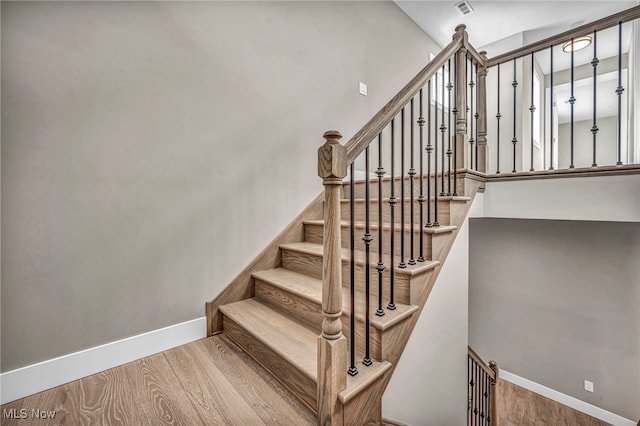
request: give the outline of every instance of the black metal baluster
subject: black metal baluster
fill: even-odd
[[[622,22],[620,21],[618,25],[618,70],[618,86],[616,89],[616,93],[618,97],[618,117],[617,140],[617,161],[616,165],[622,165],[621,138],[621,123],[622,99],[622,95],[624,91],[624,87],[622,85]]]
[[[382,194],[382,182],[384,174],[384,170],[382,166],[382,135],[381,132],[378,136],[378,167],[376,173],[378,180],[378,262],[376,266],[376,269],[378,273],[378,308],[376,311],[376,316],[383,316],[385,313],[382,307],[383,281],[383,272],[385,268],[382,258],[383,237],[382,218],[382,205],[383,201]]]
[[[454,105],[453,112],[454,116],[453,121],[454,125],[453,146],[453,159],[452,163],[453,173],[453,190],[450,189],[451,195],[457,196],[457,118],[458,114],[466,114],[468,111],[459,111],[457,101],[457,93],[459,89],[457,84],[458,80],[458,73],[463,71],[458,70],[458,61],[454,58],[454,81],[457,83],[453,85],[454,95],[453,94]],[[466,99],[465,102],[466,105]],[[451,177],[450,180],[451,183]]]
[[[597,134],[599,130],[596,123],[597,101],[597,67],[599,63],[597,56],[597,31],[594,31],[593,36],[593,58],[591,62],[593,69],[593,125],[591,130],[593,137],[593,156],[592,167],[597,167],[596,154],[596,150]]]
[[[365,149],[365,231],[363,239],[365,246],[365,356],[362,361],[365,366],[369,366],[373,363],[370,357],[370,271],[370,246],[372,239],[370,232],[370,188],[369,153],[369,149],[368,145]]]
[[[576,100],[574,96],[574,38],[571,38],[571,53],[570,82],[570,96],[569,100],[570,106],[570,163],[569,168],[574,168],[574,107]]]
[[[431,166],[433,147],[431,141],[431,125],[432,127],[431,113],[432,80],[428,80],[428,96],[427,119],[427,144],[426,148],[427,154],[427,195],[426,199],[427,207],[427,221],[425,225],[426,228],[433,227],[431,211]],[[436,115],[437,113],[437,101],[436,103]]]
[[[433,125],[434,131],[434,145],[434,180],[433,178],[434,186],[434,219],[432,223],[433,226],[439,226],[438,221],[438,154],[438,111],[438,107],[437,96],[438,98],[437,73],[436,75],[436,83],[434,89],[436,96],[436,101],[434,109],[434,121]],[[429,199],[429,204],[432,201]],[[443,112],[444,115],[444,109]],[[431,183],[431,177],[430,180]]]
[[[483,375],[483,371],[480,365],[476,363],[477,378],[478,382],[477,391],[477,401],[476,405],[478,409],[478,425],[482,425],[482,397]]]
[[[410,112],[411,116],[410,121],[410,168],[408,173],[410,180],[410,250],[409,257],[408,265],[415,265],[416,261],[414,255],[414,177],[416,173],[414,166],[414,98],[412,98],[410,102]],[[403,228],[402,232],[405,232]]]
[[[448,103],[449,107],[447,117],[448,115],[447,134],[447,176],[447,196],[452,196],[451,185],[452,154],[451,139],[451,114],[455,107],[452,108],[451,97],[451,93],[454,86],[451,80],[451,58],[448,61],[448,82],[447,86],[448,96]]]
[[[470,380],[471,390],[470,400],[471,406],[470,419],[470,423],[472,426],[475,425],[475,416],[474,412],[475,408],[475,398],[476,388],[477,384],[475,380],[475,363],[472,358],[470,361]]]
[[[479,418],[478,397],[480,384],[479,382],[478,366],[474,359],[473,365],[475,386],[474,387],[474,411],[473,409],[474,417],[474,424],[477,425],[479,424]]]
[[[469,141],[470,147],[470,168],[474,169],[474,147],[475,141],[474,134],[474,120],[475,122],[474,109],[477,115],[477,109],[475,109],[474,98],[474,92],[473,92],[475,84],[474,80],[473,67],[473,63],[472,63],[469,86],[470,88],[470,106],[471,110],[470,129],[470,137]],[[477,161],[477,153],[476,155],[476,163]]]
[[[534,113],[536,110],[534,99],[534,78],[535,74],[534,63],[534,53],[532,50],[531,55],[531,105],[529,109],[531,114],[530,119],[531,123],[530,140],[531,147],[530,148],[530,172],[534,171],[534,165],[533,167],[534,159]]]
[[[491,380],[488,376],[487,379],[487,390],[486,388],[487,396],[487,407],[488,405],[487,412],[487,420],[486,418],[487,425],[491,425],[491,414],[492,416],[491,407]]]
[[[473,392],[472,393],[473,388],[472,369],[472,361],[470,356],[468,356],[467,369],[467,384],[468,384],[467,388],[468,392],[467,399],[467,406],[468,411],[467,416],[467,425],[469,426],[472,424],[471,421],[472,398]]]
[[[445,121],[445,82],[445,66],[443,63],[442,70],[442,103],[441,101],[442,109],[441,125],[440,128],[442,141],[441,142],[441,169],[442,167],[441,176],[441,189],[440,196],[446,196],[445,187],[445,134],[446,130]]]
[[[394,288],[395,270],[394,266],[395,252],[394,240],[395,232],[394,233],[395,225],[395,207],[396,203],[395,192],[395,118],[393,118],[391,122],[391,176],[390,187],[391,191],[389,200],[390,212],[390,259],[391,257],[389,270],[390,272],[389,278],[390,300],[386,308],[393,311],[396,307],[394,301]]]
[[[418,120],[419,132],[419,150],[418,150],[420,158],[419,164],[420,170],[420,194],[418,198],[418,202],[420,206],[419,221],[420,225],[418,229],[420,233],[419,244],[419,255],[417,261],[420,262],[424,262],[424,233],[421,228],[424,221],[424,173],[423,164],[424,160],[423,149],[423,133],[425,121],[423,114],[423,89],[421,88],[419,92],[419,116]],[[430,80],[429,82],[429,88],[430,86]]]
[[[513,64],[513,77],[514,79],[512,83],[513,91],[513,137],[512,141],[513,147],[513,167],[512,172],[515,173],[516,171],[516,148],[518,141],[516,134],[516,127],[517,115],[516,111],[517,107],[516,103],[517,89],[518,84],[517,79],[517,73],[516,60],[514,57]]]
[[[496,145],[497,157],[496,174],[500,174],[500,120],[502,116],[500,112],[500,63],[497,66],[497,115],[496,113],[497,125],[496,137],[497,143]]]
[[[549,170],[554,170],[553,156],[554,138],[554,120],[553,116],[554,112],[554,96],[553,73],[553,44],[550,47],[550,166]]]
[[[400,201],[401,212],[400,245],[401,260],[398,266],[400,268],[406,268],[407,266],[405,262],[405,231],[404,233],[405,225],[405,185],[404,181],[405,151],[405,110],[403,106],[401,113],[401,179],[400,183],[401,187],[401,203]],[[395,228],[390,231],[395,233]]]
[[[477,86],[476,88],[476,96],[475,111],[476,111],[474,116],[476,125],[475,136],[474,138],[476,142],[475,147],[475,170],[478,170],[478,142],[477,144],[478,138],[478,121],[480,116],[478,111],[478,101]],[[476,62],[475,67],[475,80],[477,83],[478,79],[478,65]]]
[[[483,425],[487,424],[488,409],[487,398],[487,376],[486,372],[483,371],[483,390],[482,394],[483,410],[482,415]]]
[[[481,380],[481,376],[479,372],[479,368],[478,364],[474,360],[474,374],[476,382],[474,398],[474,403],[475,425],[481,425],[480,416],[481,411],[480,400],[479,396],[481,393],[481,387],[482,385]]]
[[[479,370],[480,376],[479,383],[480,381],[479,392],[479,399],[478,403],[480,412],[479,416],[480,418],[480,425],[484,425],[485,412],[484,409],[485,409],[483,397],[484,390],[485,384],[484,382],[485,374],[484,370],[481,367]]]
[[[355,261],[355,210],[354,195],[355,183],[354,172],[354,163],[351,163],[350,168],[350,310],[350,366],[348,370],[348,375],[355,376],[358,372],[355,363],[356,344],[355,337]]]

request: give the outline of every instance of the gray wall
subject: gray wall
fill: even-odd
[[[485,360],[494,359],[505,370],[635,421],[640,415],[640,275],[640,223],[627,223],[494,219],[471,219],[470,231],[469,342]],[[583,391],[584,379],[594,382],[595,393]]]
[[[468,307],[469,221],[465,220],[461,227],[440,271],[435,284],[429,296],[383,396],[383,417],[406,425],[416,425],[460,426],[466,423],[466,412],[463,408],[467,402],[468,326]],[[481,213],[483,194],[476,194],[469,216]]]
[[[214,297],[323,188],[316,172],[316,152],[325,129],[338,128],[348,139],[425,64],[436,45],[391,2],[331,2],[2,2],[2,372],[204,315],[204,302]],[[369,97],[357,93],[359,80],[369,84]]]

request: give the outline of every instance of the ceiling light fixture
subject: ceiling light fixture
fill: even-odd
[[[567,53],[574,52],[578,51],[587,47],[592,43],[592,36],[581,36],[567,42],[563,44],[562,48],[563,52]]]

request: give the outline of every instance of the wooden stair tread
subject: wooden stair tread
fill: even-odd
[[[292,320],[253,298],[229,304],[219,307],[223,314],[229,317],[239,325],[251,332],[253,336],[290,363],[312,380],[317,381],[317,340],[318,334],[300,323]]]
[[[255,278],[266,282],[312,301],[322,300],[322,281],[304,274],[282,268],[273,269],[256,272],[251,275]]]
[[[457,229],[457,225],[444,225],[427,228],[419,225],[414,227],[414,232],[420,232],[420,230],[427,234],[438,234],[452,232]],[[302,223],[306,225],[318,225],[316,226],[324,225],[324,220],[320,219],[316,220],[306,220]],[[357,229],[365,229],[366,223],[362,221],[355,221],[353,226]],[[387,223],[382,223],[382,230],[391,230],[391,225]],[[348,228],[350,225],[350,221],[341,221],[341,227]],[[400,222],[394,224],[394,229],[398,231],[402,230],[402,226]],[[377,223],[370,223],[370,229],[375,230],[379,229]],[[405,224],[404,231],[411,232],[411,224]]]
[[[289,243],[280,245],[281,249],[299,252],[316,256],[323,256],[323,245],[306,242],[299,242],[297,243]],[[439,261],[432,261],[426,260],[423,262],[418,262],[414,265],[409,265],[405,268],[400,268],[396,266],[394,270],[396,274],[411,276],[417,275],[432,269],[439,265]],[[361,250],[355,250],[355,263],[361,265],[365,265],[365,252]],[[349,261],[350,257],[350,249],[346,248],[342,248],[342,257],[343,261]],[[370,264],[374,267],[377,260],[377,253],[371,253],[371,259]],[[383,262],[388,266],[390,259],[390,255],[383,255]],[[395,266],[400,262],[400,257],[396,256],[393,263]]]
[[[362,391],[367,389],[369,385],[383,376],[393,365],[387,361],[381,362],[374,362],[371,366],[367,367],[362,365],[358,365],[358,374],[354,376],[347,375],[347,385],[346,389],[339,393],[338,397],[341,403],[345,404],[350,400],[356,396]],[[360,356],[358,359],[362,359]]]
[[[322,301],[322,281],[297,272],[288,270],[283,268],[278,268],[269,270],[257,272],[253,274],[254,278],[259,279],[279,288],[304,298],[317,304],[321,307]],[[375,297],[371,297],[370,304],[370,321],[372,326],[383,331],[392,327],[411,315],[419,309],[417,305],[408,305],[396,303],[396,310],[391,310],[385,309],[385,315],[381,316],[374,315],[378,304]],[[356,296],[357,312],[355,317],[361,321],[365,321],[364,308],[365,295],[357,291]],[[344,287],[342,289],[343,313],[350,314],[350,292],[348,288]]]

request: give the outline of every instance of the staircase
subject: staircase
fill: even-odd
[[[316,414],[317,408],[318,337],[322,330],[322,307],[323,219],[298,219],[303,229],[301,241],[278,244],[277,267],[251,272],[251,297],[219,306],[222,317],[222,331],[259,363]],[[346,388],[338,396],[344,412],[344,424],[379,423],[381,418],[381,397],[421,311],[436,280],[438,273],[455,238],[458,227],[463,223],[474,195],[482,183],[469,177],[461,177],[458,184],[470,195],[438,197],[440,227],[414,229],[414,242],[419,240],[419,232],[423,233],[425,261],[403,268],[395,267],[395,310],[386,309],[383,316],[371,315],[371,357],[374,363],[368,367],[361,364],[365,332],[364,307],[366,299],[364,291],[365,258],[364,244],[359,237],[355,257],[356,271],[356,339],[358,375],[348,376]],[[349,251],[348,222],[342,222],[342,312],[343,334],[350,337]],[[381,227],[384,241],[388,241],[393,230],[396,240],[400,241],[400,234],[405,233],[405,251],[409,254],[411,231],[407,224],[403,230],[397,222],[393,228],[389,222],[390,210],[388,201],[391,178],[383,178],[383,222]],[[354,196],[356,233],[360,238],[365,226],[364,219],[365,213],[364,182],[356,182]],[[349,185],[343,184],[341,206],[346,218],[349,207]],[[372,314],[378,307],[378,286],[372,285],[369,301]],[[389,273],[383,275],[383,300],[389,300]],[[398,255],[392,263],[386,246],[383,247],[383,263],[397,265],[401,261]],[[371,250],[376,253],[379,227],[373,224],[371,231],[373,242]],[[372,212],[378,207],[378,198],[371,198],[369,202]],[[369,265],[371,277],[377,277],[376,264]],[[405,215],[409,215],[409,200],[405,200]],[[414,201],[415,212],[419,210],[418,202]],[[404,185],[409,186],[409,178],[404,178]],[[395,185],[399,186],[402,182],[396,178]]]
[[[441,52],[345,145],[340,145],[340,132],[330,130],[324,134],[326,142],[318,151],[318,172],[326,189],[207,307],[208,335],[222,332],[264,367],[318,417],[318,424],[381,424],[383,394],[457,234],[466,217],[475,193],[484,188],[484,173],[465,169],[466,164],[483,165],[487,130],[479,125],[476,150],[467,140],[466,74],[452,70],[464,70],[469,56],[479,63],[486,61],[468,43],[464,26],[459,26],[450,44]],[[448,79],[449,103],[431,103],[431,87],[440,83],[444,100],[445,83],[435,75],[447,64],[449,72]],[[376,172],[370,173],[370,145],[378,148]],[[356,161],[364,163],[364,180],[355,183]],[[351,170],[349,180],[345,181],[348,166]]]
[[[318,424],[381,424],[381,398],[420,315],[460,228],[464,223],[476,193],[483,191],[487,178],[516,179],[556,173],[533,170],[533,129],[535,106],[531,104],[530,172],[518,172],[518,151],[516,97],[516,60],[535,53],[543,47],[538,43],[489,60],[484,52],[478,52],[469,44],[464,25],[458,26],[451,42],[343,146],[339,131],[326,131],[324,144],[318,151],[318,172],[326,189],[207,306],[208,335],[223,332],[283,384],[318,417]],[[498,100],[500,92],[499,65],[508,61],[514,61],[513,101],[512,174],[487,176],[487,75],[489,66],[498,66]],[[607,27],[640,16],[640,6],[605,19],[547,39],[544,47],[561,44],[564,38]],[[498,104],[495,141],[497,165],[500,161],[500,108]],[[378,164],[375,172],[370,171],[370,150]],[[356,162],[365,179],[355,183]],[[488,424],[489,416],[482,417],[483,409],[472,409]],[[575,169],[571,161],[570,173],[593,171]],[[344,181],[349,167],[349,182]]]

